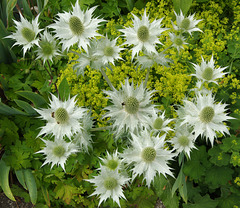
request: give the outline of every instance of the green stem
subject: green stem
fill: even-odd
[[[147,83],[149,76],[150,71],[150,67],[148,67],[147,70],[146,78],[145,79],[144,88],[146,88],[147,87]]]
[[[116,90],[115,89],[108,77],[105,72],[101,67],[100,69],[100,73],[101,71],[102,75],[105,79],[112,90]]]

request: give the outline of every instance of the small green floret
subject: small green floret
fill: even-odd
[[[82,22],[78,17],[74,16],[72,16],[69,21],[69,26],[74,35],[81,35],[84,31],[84,26]]]
[[[208,80],[212,80],[213,74],[213,69],[210,67],[206,67],[208,68],[205,68],[202,74],[202,76],[204,79],[210,81]]]
[[[142,156],[141,154],[143,160],[146,162],[152,162],[156,157],[156,150],[152,147],[147,147],[143,149],[142,154]]]
[[[179,144],[184,147],[188,146],[189,144],[189,138],[186,136],[180,136],[178,139]]]
[[[113,159],[111,160],[109,160],[106,165],[109,169],[114,170],[118,167],[118,161]]]
[[[200,113],[200,120],[205,123],[207,123],[211,122],[215,114],[214,109],[212,107],[208,106],[207,106],[203,108]]]
[[[163,122],[164,122],[162,118],[158,117],[157,120],[156,118],[153,124],[153,128],[158,130],[162,128],[163,124]]]
[[[183,44],[183,40],[180,38],[176,38],[174,42],[177,46],[181,46]]]
[[[149,29],[145,26],[144,25],[140,27],[139,28],[137,32],[137,36],[140,41],[144,42],[148,41],[149,37]]]
[[[180,27],[183,29],[188,30],[190,25],[190,20],[188,18],[184,18],[181,23]]]
[[[134,114],[138,112],[139,108],[139,102],[136,98],[131,96],[132,97],[128,97],[124,103],[125,105],[125,110],[130,114]]]
[[[68,112],[64,108],[60,107],[61,108],[58,108],[54,114],[54,116],[58,124],[63,124],[68,122],[69,118]]]
[[[29,42],[33,41],[35,38],[35,33],[32,29],[25,27],[21,30],[21,32],[23,37]]]
[[[44,41],[40,43],[40,46],[42,50],[42,53],[46,56],[52,55],[54,50],[54,49],[52,44],[46,41]]]
[[[110,178],[105,179],[104,183],[104,187],[108,190],[112,190],[118,185],[118,181],[114,178],[112,177],[108,177]]]
[[[114,52],[113,47],[109,46],[108,46],[104,48],[104,55],[107,56],[113,56]]]
[[[64,147],[60,145],[55,147],[54,146],[53,153],[54,155],[58,157],[60,157],[64,156],[64,155],[66,151]]]

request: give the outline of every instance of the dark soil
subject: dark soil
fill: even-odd
[[[28,203],[24,202],[23,198],[17,197],[15,197],[16,201],[13,201],[11,200],[7,197],[6,197],[4,193],[0,193],[0,208],[31,208],[35,207],[31,204],[33,203]]]

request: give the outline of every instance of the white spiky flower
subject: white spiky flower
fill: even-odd
[[[121,159],[120,160],[118,156],[118,152],[116,149],[115,153],[111,154],[110,155],[107,150],[107,156],[106,158],[100,158],[102,161],[104,166],[109,169],[115,171],[113,170],[118,169],[122,166],[121,165],[122,160]]]
[[[56,41],[50,33],[45,30],[43,35],[41,35],[41,40],[39,42],[39,46],[37,50],[37,59],[43,59],[43,63],[44,63],[48,60],[52,61],[52,58],[56,56],[60,55],[57,45],[57,43]]]
[[[203,20],[195,20],[194,18],[194,14],[192,15],[187,16],[189,17],[184,17],[184,16],[181,10],[180,11],[180,15],[179,15],[174,11],[175,16],[176,14],[176,21],[177,25],[176,25],[172,23],[174,29],[178,31],[187,32],[191,35],[191,33],[195,31],[199,31],[201,32],[203,31],[196,27],[196,25],[201,21]]]
[[[128,183],[129,179],[123,175],[119,173],[117,169],[113,170],[111,170],[105,167],[101,166],[100,170],[101,170],[100,174],[92,179],[88,179],[89,182],[92,183],[96,186],[95,191],[89,196],[98,195],[99,195],[100,198],[98,206],[109,198],[112,198],[118,205],[120,208],[120,203],[119,199],[123,198],[126,199],[123,193],[123,191],[122,186]]]
[[[136,63],[139,65],[141,65],[141,68],[144,69],[152,67],[156,62],[157,65],[161,65],[164,66],[169,67],[168,63],[173,61],[170,59],[164,57],[166,56],[163,52],[157,53],[149,53],[145,52],[143,56],[137,56],[136,59]]]
[[[154,110],[154,106],[151,102],[151,98],[153,91],[149,91],[144,87],[142,82],[135,90],[133,82],[130,86],[128,79],[125,80],[125,85],[122,84],[122,89],[118,90],[108,91],[104,91],[109,97],[113,105],[108,106],[105,108],[108,112],[104,116],[104,118],[109,117],[111,118],[110,121],[113,122],[113,128],[116,132],[117,135],[124,131],[125,132],[129,131],[132,132],[136,131],[148,125],[146,122],[146,118],[152,114]]]
[[[172,42],[172,46],[176,48],[178,52],[182,49],[184,49],[184,45],[186,45],[189,43],[185,42],[186,39],[181,34],[177,35],[174,35],[176,34],[170,32],[169,35]]]
[[[76,73],[78,75],[80,75],[84,76],[84,71],[87,66],[91,67],[93,69],[99,69],[104,66],[104,65],[99,57],[95,55],[97,49],[98,43],[99,42],[95,39],[93,39],[92,41],[91,39],[89,46],[88,45],[88,50],[85,52],[77,53],[79,57],[75,60],[75,61],[79,62],[74,64],[73,69]]]
[[[98,43],[96,51],[94,55],[98,56],[100,60],[101,60],[104,65],[111,63],[114,65],[114,60],[122,59],[119,54],[121,50],[123,50],[124,49],[116,45],[117,38],[113,40],[108,39],[108,37],[106,37],[99,40]]]
[[[141,21],[136,15],[132,14],[134,18],[133,21],[133,27],[129,27],[124,29],[119,30],[123,33],[127,40],[124,44],[133,45],[134,45],[133,49],[132,50],[132,60],[137,53],[138,56],[139,51],[144,49],[149,53],[154,52],[152,53],[157,53],[157,52],[156,48],[155,50],[156,44],[161,44],[161,43],[158,38],[161,34],[164,31],[168,29],[164,28],[161,28],[161,23],[163,18],[150,22],[145,10]]]
[[[39,46],[38,41],[40,40],[37,37],[38,33],[43,29],[39,29],[39,25],[38,21],[39,15],[35,17],[31,24],[27,19],[26,19],[23,17],[21,13],[20,14],[20,22],[13,20],[16,26],[16,32],[11,35],[10,35],[5,38],[11,38],[15,40],[17,40],[16,41],[13,46],[18,45],[22,45],[23,47],[23,55],[25,56],[26,51],[28,50],[35,45]]]
[[[132,168],[133,173],[132,180],[137,176],[142,175],[146,181],[147,186],[150,187],[151,183],[156,175],[157,174],[163,174],[166,178],[166,174],[173,176],[168,165],[168,161],[173,159],[172,158],[176,155],[164,148],[165,142],[166,133],[160,137],[159,136],[155,137],[151,137],[149,132],[146,130],[142,130],[139,135],[131,134],[132,136],[131,147],[125,150],[122,155],[123,159],[123,162],[129,164],[129,165],[133,164],[133,170]]]
[[[183,113],[184,111],[182,125],[187,124],[193,127],[193,131],[195,135],[195,139],[196,138],[200,135],[205,137],[210,140],[212,147],[214,142],[214,138],[216,138],[216,132],[219,132],[223,134],[225,133],[229,134],[227,127],[223,122],[233,118],[225,114],[227,104],[222,104],[221,102],[217,103],[215,102],[214,97],[210,91],[209,94],[202,94],[198,93],[196,96],[196,101],[192,102],[188,100],[184,100]]]
[[[86,11],[82,11],[79,5],[79,1],[77,0],[75,6],[73,6],[73,10],[69,12],[59,13],[58,15],[58,19],[51,25],[49,27],[54,29],[56,34],[55,36],[59,39],[60,39],[62,44],[63,50],[68,49],[73,45],[77,43],[79,48],[83,48],[86,52],[88,49],[89,42],[90,40],[89,39],[94,37],[97,36],[101,36],[96,31],[99,25],[99,23],[103,22],[103,19],[93,18],[93,13],[96,8],[97,7],[93,7],[88,10],[88,8]]]
[[[174,119],[169,119],[165,118],[165,113],[164,111],[161,115],[159,111],[155,110],[154,109],[153,115],[152,113],[151,117],[147,118],[151,133],[156,136],[162,132],[169,133],[167,132],[172,131],[174,130],[167,125]]]
[[[183,125],[176,128],[175,132],[175,136],[170,140],[168,141],[173,144],[173,148],[177,151],[177,153],[185,152],[183,153],[187,154],[188,158],[190,158],[190,153],[192,149],[197,149],[194,145],[195,139],[196,139],[194,135],[192,134],[187,125]]]
[[[86,113],[85,113],[83,117],[80,120],[81,125],[82,127],[76,135],[75,134],[73,138],[74,143],[80,147],[80,149],[86,151],[87,153],[89,148],[92,149],[92,137],[91,130],[93,127],[93,120],[90,112]]]
[[[208,83],[212,82],[218,84],[216,80],[223,77],[228,72],[224,73],[223,74],[223,70],[224,70],[228,67],[219,68],[215,68],[214,64],[213,55],[212,56],[209,62],[206,62],[202,56],[202,60],[201,65],[199,65],[192,63],[194,66],[196,72],[194,73],[196,74],[191,74],[192,76],[196,76],[200,81],[204,82],[208,82]]]
[[[81,124],[79,120],[82,118],[86,110],[86,109],[79,107],[76,106],[75,96],[65,101],[62,101],[52,94],[52,100],[50,100],[50,108],[46,109],[34,109],[40,114],[40,118],[47,121],[46,125],[42,127],[40,132],[39,132],[38,136],[45,135],[53,134],[55,137],[60,138],[67,136],[69,139],[74,134],[80,131],[81,127]]]
[[[60,164],[63,169],[65,172],[65,168],[64,166],[68,158],[71,154],[76,153],[79,151],[77,146],[75,145],[71,142],[67,142],[63,139],[61,138],[57,138],[59,139],[55,139],[55,141],[42,140],[45,144],[46,146],[41,150],[35,153],[44,153],[42,154],[46,155],[45,162],[41,165],[43,166],[49,163],[53,163],[51,165],[51,169],[55,165],[59,166]]]

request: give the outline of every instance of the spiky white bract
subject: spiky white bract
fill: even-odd
[[[39,47],[37,49],[37,59],[43,59],[43,63],[44,63],[48,60],[52,61],[52,58],[56,56],[60,55],[57,45],[57,43],[56,41],[50,33],[45,30],[43,35],[41,35],[41,40],[39,42]]]
[[[94,183],[96,187],[95,190],[90,196],[97,195],[100,197],[99,204],[98,206],[109,198],[112,198],[118,205],[120,208],[120,203],[119,199],[123,198],[126,199],[123,193],[122,186],[127,183],[128,183],[129,179],[123,175],[119,174],[117,169],[113,170],[111,170],[103,166],[101,166],[100,170],[101,170],[100,174],[93,179],[88,179],[87,181],[91,182],[89,183]]]
[[[80,150],[88,152],[89,147],[91,150],[92,148],[92,137],[91,130],[93,127],[93,120],[89,111],[87,114],[86,112],[80,120],[80,121],[82,127],[76,135],[74,135],[73,140],[74,143],[80,147]]]
[[[193,131],[195,135],[195,139],[196,138],[200,135],[205,137],[210,140],[212,147],[214,143],[214,138],[216,138],[216,132],[219,132],[223,134],[225,133],[229,134],[227,127],[223,122],[233,118],[225,114],[227,104],[222,104],[221,102],[217,103],[215,102],[214,97],[211,92],[208,94],[203,94],[199,93],[196,95],[196,99],[194,102],[187,100],[183,100],[184,104],[183,109],[184,112],[182,124],[187,124],[193,127]]]
[[[98,56],[100,60],[101,60],[104,65],[111,63],[114,65],[114,61],[117,60],[122,59],[119,54],[121,50],[123,50],[124,49],[116,45],[117,38],[113,40],[108,39],[108,37],[106,37],[99,40],[98,39],[98,43],[95,54],[94,55]]]
[[[173,61],[164,57],[166,56],[163,52],[157,53],[149,53],[145,52],[143,56],[138,56],[136,57],[136,61],[137,65],[141,65],[141,68],[144,69],[152,67],[155,64],[164,66],[169,67],[168,63]]]
[[[184,17],[184,16],[181,10],[180,9],[180,13],[179,15],[174,11],[175,16],[176,14],[176,21],[177,25],[176,25],[172,23],[173,27],[175,30],[190,33],[188,34],[192,35],[191,33],[195,31],[199,31],[201,32],[203,31],[196,27],[196,25],[201,21],[203,20],[195,20],[194,18],[194,14],[192,15],[187,16],[189,17]]]
[[[177,151],[177,153],[179,153],[184,152],[186,155],[187,153],[188,158],[190,158],[190,153],[192,149],[197,149],[194,145],[195,139],[196,139],[194,135],[192,134],[187,125],[183,125],[185,126],[180,126],[175,129],[175,135],[169,142],[173,144],[173,149]]]
[[[134,45],[132,49],[132,60],[137,53],[138,56],[139,51],[144,49],[149,53],[154,52],[152,53],[157,53],[156,46],[156,44],[161,44],[161,43],[158,38],[161,34],[164,31],[168,29],[164,28],[161,28],[161,23],[163,18],[150,22],[145,10],[141,21],[136,15],[132,14],[134,18],[133,21],[133,27],[129,27],[124,29],[120,29],[120,31],[125,34],[124,35],[126,38],[126,42],[123,44]]]
[[[23,47],[23,53],[24,57],[27,51],[28,50],[35,45],[39,46],[38,41],[40,40],[37,37],[38,33],[43,29],[39,29],[39,25],[38,21],[39,15],[35,17],[31,24],[27,19],[26,19],[23,17],[21,13],[20,14],[20,22],[13,20],[16,26],[16,32],[11,35],[10,35],[5,38],[11,38],[15,40],[17,40],[16,41],[13,46],[18,45],[22,45]]]
[[[107,151],[107,157],[105,158],[100,158],[102,161],[103,165],[107,168],[111,170],[119,169],[121,165],[122,160],[121,159],[120,160],[118,156],[118,152],[116,149],[115,153],[111,154],[110,155]]]
[[[194,66],[195,70],[195,74],[191,74],[192,76],[196,76],[200,81],[204,82],[208,82],[208,83],[212,82],[218,84],[216,80],[223,77],[228,72],[223,73],[223,72],[227,67],[220,68],[215,68],[214,63],[213,54],[209,62],[206,62],[202,56],[202,60],[201,65],[199,65],[192,63]]]
[[[147,126],[146,119],[153,113],[155,105],[151,104],[151,98],[154,91],[149,91],[144,87],[142,82],[135,90],[133,82],[130,86],[128,79],[126,79],[124,86],[122,83],[122,89],[118,90],[108,91],[103,91],[108,95],[110,100],[114,104],[108,106],[105,108],[108,112],[103,116],[104,118],[108,117],[112,118],[110,120],[112,123],[113,129],[117,135],[123,132],[129,132],[139,131],[137,130]]]
[[[39,132],[38,136],[45,135],[49,135],[51,134],[58,138],[62,138],[66,136],[70,139],[75,133],[79,132],[82,127],[81,128],[81,124],[79,121],[83,116],[86,111],[86,109],[79,107],[76,106],[75,96],[65,101],[62,101],[52,94],[52,100],[50,100],[50,108],[46,109],[34,109],[40,114],[40,118],[47,121],[46,125],[42,127],[40,132]]]
[[[54,29],[56,34],[55,36],[59,39],[61,40],[63,50],[67,49],[67,50],[72,46],[77,43],[79,48],[83,48],[86,52],[88,49],[89,42],[90,40],[89,39],[94,37],[97,36],[101,36],[95,31],[98,29],[99,23],[103,22],[104,20],[96,18],[93,18],[93,13],[96,8],[97,7],[93,7],[84,11],[82,11],[79,5],[79,1],[77,0],[75,6],[73,6],[73,10],[69,12],[59,13],[58,15],[58,19],[51,25],[49,27]]]
[[[152,113],[151,117],[147,118],[148,121],[147,121],[150,127],[150,129],[149,129],[154,136],[155,134],[155,136],[161,133],[162,132],[169,133],[167,132],[172,131],[174,130],[167,125],[174,119],[169,119],[165,118],[165,112],[161,113],[157,110],[154,110],[153,115]]]
[[[42,139],[46,146],[41,150],[35,153],[44,153],[42,154],[46,155],[46,159],[42,166],[46,165],[46,164],[51,163],[51,169],[55,165],[59,166],[60,164],[63,169],[65,172],[65,168],[64,166],[68,158],[71,154],[76,153],[79,151],[77,146],[75,145],[71,142],[67,142],[63,139],[61,138],[57,138],[59,139],[55,139],[55,141],[51,141]]]
[[[184,49],[184,45],[186,45],[189,43],[185,42],[186,39],[181,34],[177,35],[174,35],[176,34],[170,32],[169,35],[172,42],[172,46],[176,48],[178,52],[182,49]]]
[[[162,135],[161,137],[157,136],[152,138],[147,130],[143,130],[137,135],[132,133],[131,147],[125,150],[122,155],[123,159],[123,162],[134,166],[132,170],[133,171],[132,175],[132,179],[142,174],[146,182],[147,186],[150,187],[151,183],[156,175],[157,174],[163,174],[166,178],[166,174],[173,176],[172,171],[171,173],[170,168],[168,165],[168,161],[173,159],[172,158],[176,155],[164,148],[166,134]]]

